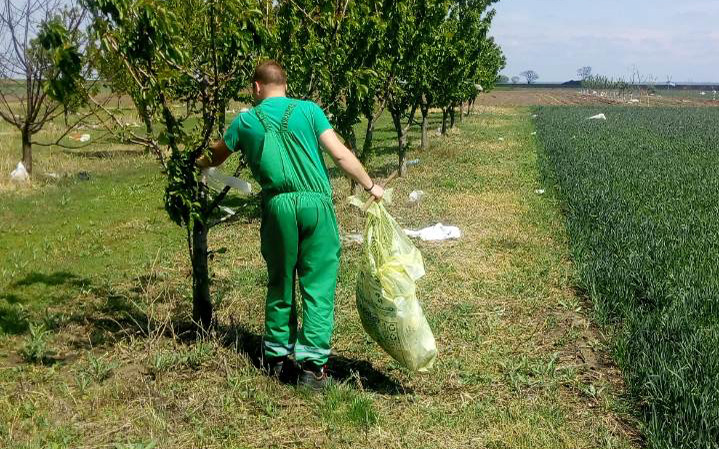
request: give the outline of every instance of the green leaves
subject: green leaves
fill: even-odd
[[[230,2],[214,0],[85,0],[94,18],[93,26],[99,72],[106,76],[113,90],[128,93],[149,130],[148,142],[164,165],[166,175],[165,208],[173,222],[190,228],[195,221],[204,221],[210,213],[205,190],[199,181],[195,160],[218,134],[228,101],[241,97],[249,81],[249,76],[262,51],[268,34],[264,24],[259,2],[254,0],[237,0]],[[176,108],[177,103],[184,103],[184,107]]]
[[[72,108],[77,106],[78,100],[82,100],[83,86],[82,72],[84,65],[77,43],[66,29],[60,17],[56,17],[43,23],[37,37],[31,44],[32,49],[36,54],[41,51],[45,54],[53,68],[49,73],[43,87],[50,98]]]

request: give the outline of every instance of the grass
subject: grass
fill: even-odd
[[[584,120],[597,112],[596,108],[543,108],[538,111],[538,134],[545,150],[547,175],[554,182],[565,209],[573,256],[578,268],[578,283],[591,297],[600,320],[616,329],[614,354],[624,373],[630,392],[639,404],[645,436],[651,448],[719,448],[719,314],[716,306],[719,299],[719,283],[716,273],[718,221],[716,195],[719,178],[717,174],[719,135],[716,126],[719,113],[716,109],[645,109],[615,108],[607,112],[608,120],[604,122]]]
[[[421,162],[394,185],[397,200],[389,209],[402,226],[417,228],[441,222],[459,226],[465,233],[460,241],[437,244],[420,243],[428,274],[418,284],[418,294],[441,351],[433,372],[422,376],[405,371],[364,334],[355,309],[354,290],[361,248],[355,244],[344,247],[338,281],[334,352],[329,365],[336,384],[323,395],[311,395],[268,379],[257,367],[266,275],[258,244],[259,219],[249,208],[239,221],[217,227],[210,236],[211,249],[228,248],[216,253],[211,265],[218,326],[215,333],[197,342],[186,337],[191,308],[189,266],[180,229],[170,224],[161,205],[163,182],[152,160],[143,156],[93,160],[48,149],[37,152],[36,172],[63,166],[70,172],[86,170],[91,181],[70,180],[0,193],[1,250],[12,257],[1,259],[0,446],[11,448],[52,447],[223,447],[344,447],[629,448],[637,445],[617,372],[608,361],[604,337],[589,321],[575,291],[562,217],[555,199],[533,193],[541,185],[529,110],[485,108],[466,120],[446,138],[434,137],[430,151],[413,150],[409,157]],[[384,116],[377,132],[377,153],[369,168],[376,175],[387,175],[396,163],[390,119]],[[341,233],[359,232],[365,219],[345,203],[349,183],[335,175],[336,203]],[[32,339],[29,329],[42,323],[48,330],[46,350],[54,351],[51,364],[28,363],[19,354]],[[2,147],[3,166],[12,167],[17,149]],[[405,200],[413,189],[428,193],[417,206]],[[410,139],[415,149],[420,138],[414,130]],[[243,204],[234,196],[229,204]],[[433,116],[433,130],[440,118]]]

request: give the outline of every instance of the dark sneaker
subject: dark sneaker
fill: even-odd
[[[324,390],[327,386],[329,379],[327,372],[326,366],[319,366],[313,363],[306,363],[302,365],[302,369],[299,375],[297,385],[301,388],[306,388],[310,390],[318,392]]]
[[[264,365],[266,371],[269,376],[281,380],[288,367],[290,363],[288,357],[284,356],[280,357],[269,358],[265,360]]]

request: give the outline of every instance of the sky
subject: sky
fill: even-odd
[[[502,47],[507,59],[507,66],[502,73],[511,77],[525,70],[535,70],[540,76],[539,82],[561,82],[577,78],[576,71],[580,66],[592,66],[595,74],[629,77],[635,65],[642,75],[653,75],[658,83],[665,83],[670,75],[674,82],[719,82],[719,0],[500,0],[495,6],[497,14],[494,20],[491,33]]]

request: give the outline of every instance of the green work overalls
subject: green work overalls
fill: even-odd
[[[326,363],[330,353],[330,343],[334,318],[334,300],[340,252],[339,234],[332,202],[331,186],[319,154],[313,154],[303,146],[288,127],[290,117],[297,104],[293,100],[286,109],[279,127],[274,126],[264,113],[261,105],[254,109],[265,131],[264,142],[259,153],[245,154],[254,175],[262,186],[261,250],[268,268],[268,286],[265,316],[264,353],[267,358],[294,354],[297,362],[310,361],[319,365]],[[302,328],[298,333],[295,291],[295,278],[298,278],[302,301]]]

